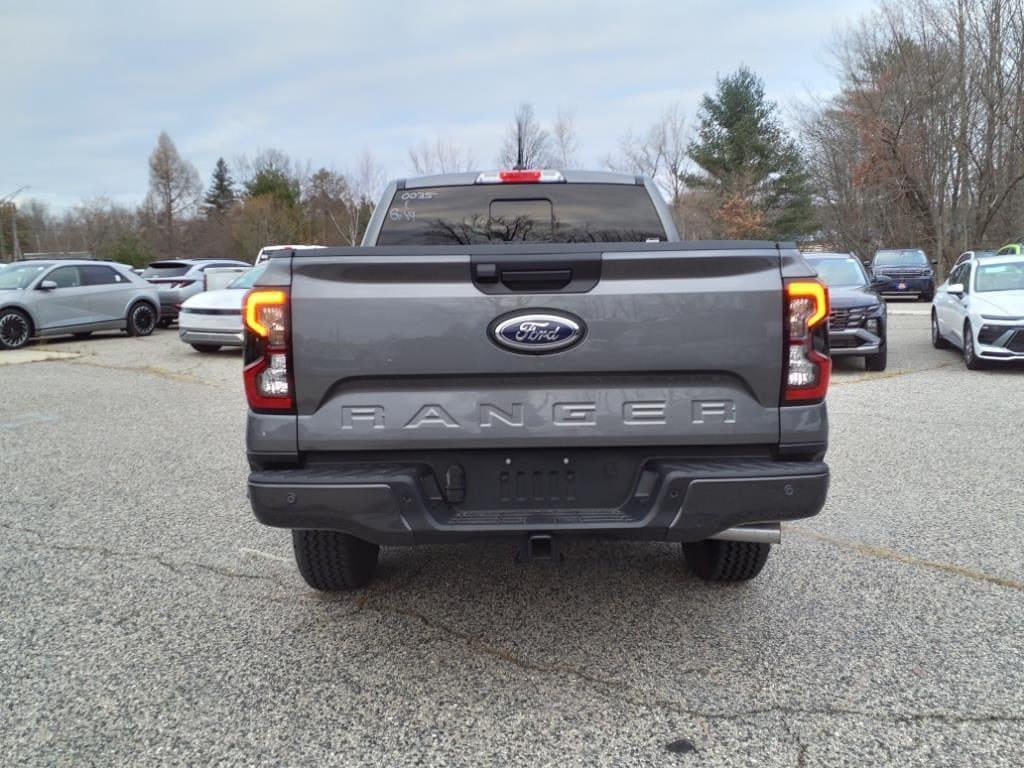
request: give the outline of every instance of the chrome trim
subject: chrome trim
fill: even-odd
[[[179,337],[184,343],[215,344],[223,346],[234,346],[241,347],[244,343],[244,336],[243,332],[230,332],[202,331],[187,329],[179,329]]]
[[[879,353],[883,340],[877,335],[872,333],[865,328],[856,328],[835,331],[830,331],[829,335],[830,339],[839,338],[848,339],[852,338],[862,342],[855,347],[835,347],[830,349],[830,355],[834,357],[867,355]]]
[[[777,523],[763,523],[751,525],[738,526],[727,529],[711,537],[715,540],[736,541],[773,544],[779,544],[781,540],[781,525]]]

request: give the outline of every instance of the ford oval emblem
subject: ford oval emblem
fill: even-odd
[[[499,345],[518,352],[534,354],[541,354],[563,350],[578,343],[585,336],[582,321],[562,314],[548,313],[518,313],[498,321],[493,326],[491,332],[494,339]]]

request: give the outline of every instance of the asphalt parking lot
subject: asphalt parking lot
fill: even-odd
[[[0,762],[4,765],[316,765],[1021,766],[1024,762],[1024,507],[1021,491],[1024,369],[966,372],[956,353],[931,349],[925,305],[892,305],[889,371],[868,375],[854,362],[838,363],[830,401],[833,487],[822,515],[787,527],[762,577],[744,586],[709,586],[687,575],[677,547],[657,544],[573,545],[563,566],[514,566],[509,546],[385,550],[374,586],[354,596],[324,596],[308,590],[292,566],[289,533],[259,527],[245,498],[244,407],[237,352],[199,356],[167,330],[141,340],[114,335],[29,348],[60,358],[23,363],[0,352],[0,570],[4,582],[0,626]]]

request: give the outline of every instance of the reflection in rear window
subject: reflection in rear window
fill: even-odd
[[[397,191],[386,213],[376,245],[416,245],[479,244],[509,242],[644,242],[650,240],[666,240],[666,233],[645,187],[629,185],[548,183],[544,184],[508,184],[438,187]]]
[[[924,251],[916,249],[902,249],[900,250],[881,250],[876,253],[873,262],[873,266],[928,266],[928,260]]]
[[[143,278],[158,277],[178,277],[187,273],[192,265],[184,264],[166,263],[164,264],[152,264],[147,267],[141,275]]]

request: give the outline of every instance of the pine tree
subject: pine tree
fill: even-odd
[[[234,184],[227,165],[223,158],[219,158],[213,172],[210,187],[204,198],[204,211],[207,216],[221,215],[227,212],[236,200]]]
[[[765,98],[763,82],[748,68],[742,66],[735,74],[719,79],[716,95],[705,95],[700,107],[698,137],[689,147],[689,156],[702,172],[687,175],[686,181],[690,186],[709,190],[718,200],[719,229],[734,232],[738,226],[728,218],[739,208],[746,210],[744,230],[752,237],[790,238],[814,230],[813,212],[808,175],[796,143],[785,131],[778,117],[778,106]]]

